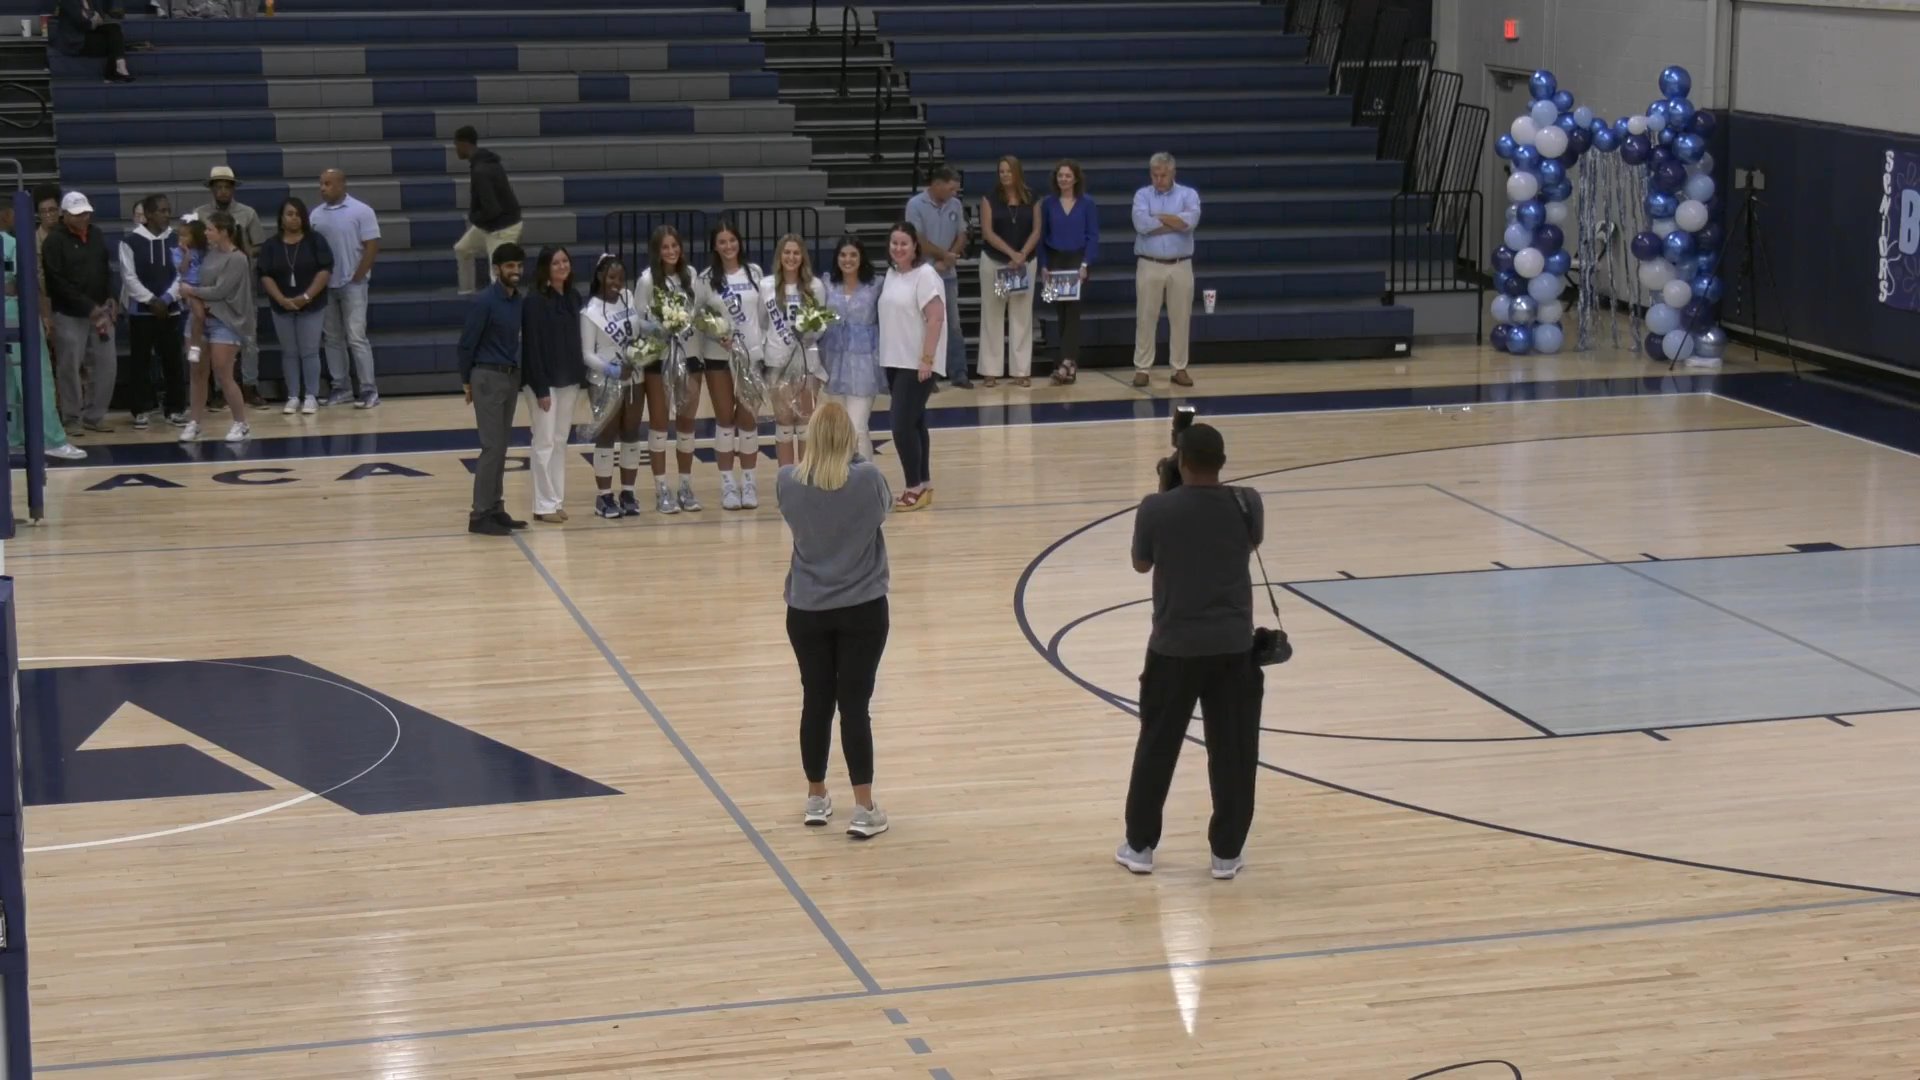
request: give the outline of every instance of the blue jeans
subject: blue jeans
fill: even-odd
[[[322,310],[324,331],[323,339],[327,370],[333,390],[350,387],[349,354],[352,362],[351,375],[358,377],[361,396],[376,390],[374,357],[367,334],[369,282],[329,286],[328,305]]]
[[[946,364],[949,381],[957,385],[964,385],[970,382],[964,332],[960,319],[959,296],[959,280],[957,276],[944,278],[945,290],[946,329],[948,339]]]
[[[318,396],[321,365],[321,345],[326,308],[296,312],[277,309],[272,313],[276,333],[282,348],[283,377],[288,397]]]

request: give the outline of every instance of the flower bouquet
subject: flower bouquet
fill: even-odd
[[[829,306],[821,303],[810,294],[803,292],[799,311],[794,320],[796,330],[804,336],[815,339],[840,320],[839,314]]]

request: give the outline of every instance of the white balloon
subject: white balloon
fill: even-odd
[[[1544,159],[1557,159],[1567,150],[1568,140],[1566,132],[1556,126],[1545,126],[1537,132],[1534,144]]]
[[[1711,176],[1704,173],[1700,173],[1689,177],[1684,187],[1684,192],[1687,199],[1704,203],[1712,198],[1716,190],[1715,184]]]
[[[1708,212],[1704,203],[1690,199],[1681,203],[1676,212],[1674,220],[1683,229],[1689,232],[1696,232],[1705,227],[1708,222]]]
[[[1549,100],[1540,100],[1534,102],[1530,109],[1529,115],[1538,129],[1544,129],[1555,124],[1559,114],[1558,108]]]
[[[1558,324],[1564,316],[1564,307],[1558,300],[1548,300],[1537,307],[1537,320],[1544,324]]]
[[[1532,173],[1516,171],[1508,178],[1506,189],[1509,199],[1516,203],[1525,202],[1532,199],[1539,193],[1540,185],[1538,176]]]
[[[1711,174],[1714,168],[1714,159],[1710,153],[1704,153],[1698,163],[1694,166],[1704,173]]]
[[[1538,132],[1538,127],[1530,117],[1522,116],[1515,120],[1510,129],[1510,134],[1517,145],[1533,145]]]
[[[1671,218],[1655,220],[1652,225],[1652,231],[1658,236],[1663,238],[1678,229],[1677,224]]]
[[[1502,294],[1496,297],[1491,303],[1491,315],[1494,322],[1503,323],[1510,321],[1510,311],[1511,297]]]
[[[1649,130],[1647,118],[1643,116],[1636,116],[1628,119],[1628,130],[1630,134],[1643,135]]]
[[[1550,303],[1557,299],[1565,289],[1564,281],[1557,275],[1550,273],[1543,273],[1529,280],[1528,294],[1538,304]]]
[[[1692,288],[1689,282],[1682,278],[1677,277],[1664,286],[1661,293],[1663,301],[1672,308],[1680,308],[1686,306],[1692,298]]]
[[[1663,337],[1678,327],[1680,320],[1679,312],[1665,303],[1655,303],[1649,307],[1645,319],[1645,324],[1650,332]]]
[[[1669,360],[1684,361],[1690,358],[1696,350],[1698,340],[1697,336],[1683,329],[1675,329],[1665,335],[1662,342],[1664,354]]]
[[[1667,118],[1664,112],[1649,115],[1645,119],[1647,128],[1657,135],[1667,127]]]
[[[1545,222],[1557,226],[1564,226],[1570,218],[1570,211],[1565,201],[1553,201],[1545,204]]]
[[[1661,291],[1667,283],[1674,279],[1675,273],[1673,266],[1663,256],[1641,264],[1639,271],[1639,279],[1642,286],[1646,289],[1653,292]]]
[[[1531,279],[1540,275],[1544,269],[1545,257],[1537,248],[1529,247],[1516,253],[1514,259],[1514,270],[1521,277]]]
[[[1557,354],[1565,344],[1564,331],[1557,325],[1543,321],[1534,328],[1533,345],[1534,351],[1546,355]]]

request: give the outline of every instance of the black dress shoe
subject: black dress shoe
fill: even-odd
[[[491,517],[469,519],[469,534],[493,536],[507,536],[511,534],[511,530],[505,525]]]
[[[510,530],[523,530],[528,528],[528,523],[522,520],[514,519],[503,510],[494,510],[491,520]]]

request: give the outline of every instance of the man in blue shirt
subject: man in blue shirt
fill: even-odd
[[[1201,217],[1201,200],[1194,189],[1175,183],[1176,163],[1171,153],[1156,153],[1150,160],[1150,184],[1138,190],[1132,204],[1132,220],[1136,233],[1136,338],[1134,387],[1149,386],[1149,372],[1155,362],[1157,329],[1162,305],[1166,308],[1169,326],[1169,355],[1174,384],[1185,387],[1194,385],[1188,372],[1190,336],[1189,326],[1194,290],[1193,268],[1194,234]]]
[[[469,533],[502,537],[526,526],[526,522],[513,519],[504,511],[503,486],[506,453],[512,430],[515,408],[523,382],[521,332],[524,297],[519,290],[525,254],[517,243],[507,243],[494,250],[492,261],[496,281],[476,296],[458,344],[459,365],[467,402],[473,405],[481,450],[475,470]]]

